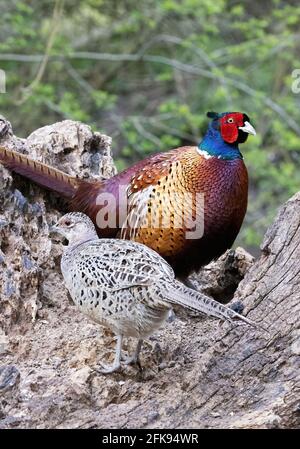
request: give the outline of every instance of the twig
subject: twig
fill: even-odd
[[[145,130],[145,129],[140,122],[140,118],[138,117],[133,117],[131,120],[136,129],[142,137],[146,138],[145,139],[150,141],[160,148],[162,148],[162,144],[160,140],[158,138],[148,131]]]
[[[225,82],[235,88],[245,93],[250,96],[259,97],[263,103],[279,115],[287,124],[291,128],[300,136],[300,127],[292,117],[279,105],[261,92],[255,90],[246,84],[235,79],[229,78],[205,69],[203,69],[195,65],[187,64],[177,60],[157,55],[143,55],[142,57],[138,54],[118,54],[87,52],[77,52],[66,56],[58,55],[49,57],[49,59],[62,59],[66,58],[75,59],[86,59],[111,61],[138,62],[149,62],[167,65],[178,69],[192,75],[199,75],[207,78]],[[0,60],[17,60],[21,61],[22,55],[0,55]],[[43,58],[39,55],[26,55],[26,62],[36,62],[38,58]],[[23,63],[25,60],[23,56]]]
[[[35,78],[28,86],[23,89],[23,94],[21,99],[17,101],[17,104],[21,104],[27,100],[31,96],[33,91],[40,82],[45,72],[47,64],[49,60],[50,54],[58,28],[59,22],[63,9],[64,0],[56,0],[53,12],[52,21],[52,28],[46,47],[45,53],[42,60]]]

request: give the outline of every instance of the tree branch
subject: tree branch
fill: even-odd
[[[66,58],[73,59],[86,59],[102,61],[121,62],[148,62],[161,64],[173,67],[186,73],[193,75],[199,75],[206,78],[216,80],[220,82],[225,82],[232,87],[241,91],[252,97],[259,98],[268,107],[281,117],[288,126],[300,136],[300,127],[292,117],[287,113],[285,109],[261,92],[255,90],[243,82],[235,79],[229,78],[218,73],[214,73],[208,70],[199,67],[195,65],[187,64],[177,60],[157,55],[144,55],[140,56],[140,54],[117,54],[90,52],[77,52],[69,55],[55,55],[49,56],[49,59],[54,60],[62,60]],[[0,60],[7,60],[23,62],[39,62],[43,57],[42,55],[30,55],[0,54]]]

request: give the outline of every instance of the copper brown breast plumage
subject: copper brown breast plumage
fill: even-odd
[[[233,243],[241,225],[246,211],[248,186],[247,171],[242,160],[230,162],[215,158],[206,159],[198,151],[198,147],[183,147],[156,158],[154,171],[152,164],[146,165],[132,177],[129,189],[129,211],[126,222],[122,225],[121,237],[141,242],[145,244],[158,252],[170,262],[177,273],[184,275],[191,271],[191,267],[196,270],[204,263],[221,254]],[[186,238],[188,232],[191,238]],[[202,230],[202,220],[204,226]]]

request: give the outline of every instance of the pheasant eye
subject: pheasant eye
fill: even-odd
[[[233,123],[234,121],[234,119],[232,118],[230,118],[226,121],[229,123]]]
[[[69,227],[71,225],[71,221],[70,220],[66,220],[68,221],[65,221],[64,225],[65,223],[65,226]]]

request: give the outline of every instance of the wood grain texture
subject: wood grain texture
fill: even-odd
[[[202,356],[206,360],[204,368],[198,376],[193,367],[194,381],[189,383],[186,393],[193,397],[186,410],[183,399],[181,409],[175,427],[184,421],[200,427],[214,423],[214,427],[247,427],[251,428],[268,427],[300,427],[299,404],[300,378],[299,372],[300,354],[300,295],[299,291],[300,277],[300,191],[281,208],[274,223],[267,232],[262,245],[262,255],[249,271],[236,292],[234,299],[238,299],[247,305],[245,313],[254,320],[268,328],[269,332],[254,332],[249,329],[239,329],[231,330],[226,326],[215,335],[213,347]]]

